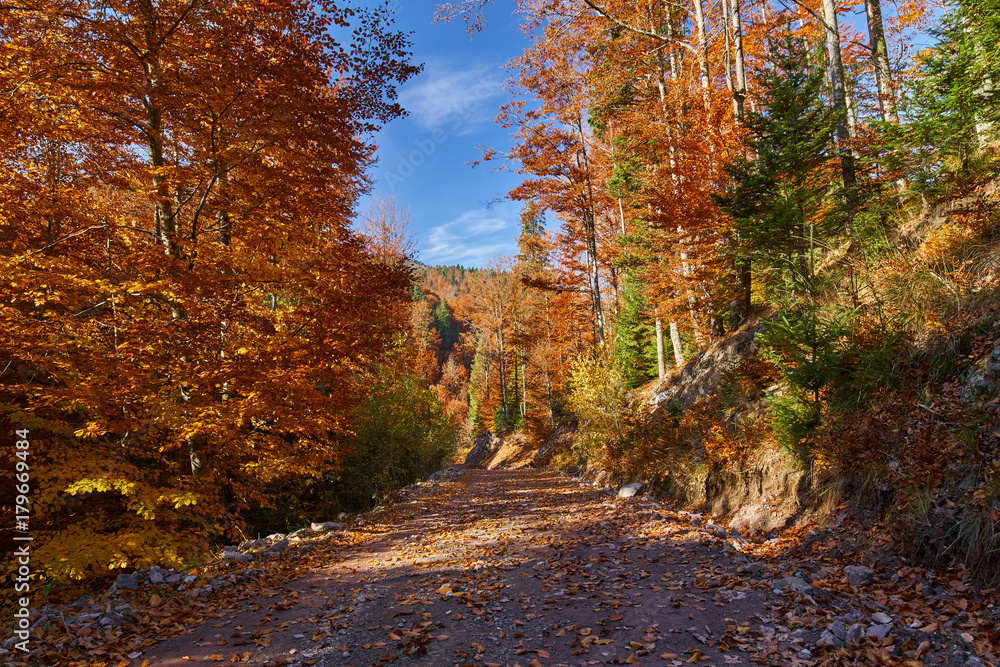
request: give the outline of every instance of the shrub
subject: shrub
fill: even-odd
[[[582,462],[589,459],[604,445],[624,445],[633,421],[628,395],[628,382],[616,365],[610,361],[605,353],[596,352],[576,359],[572,366],[568,407],[579,418],[580,426],[578,434],[579,448],[578,453]]]

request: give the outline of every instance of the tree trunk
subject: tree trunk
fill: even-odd
[[[664,338],[662,321],[660,317],[657,317],[655,321],[656,331],[657,363],[658,361],[658,379],[662,380],[665,376]]]
[[[870,38],[870,45],[874,66],[876,83],[879,100],[879,107],[883,121],[893,123],[899,122],[891,79],[891,73],[881,8],[881,0],[865,0],[865,7]]]
[[[836,4],[836,0],[823,0],[824,20],[824,32],[829,63],[833,102],[835,108],[841,116],[836,129],[836,137],[840,156],[842,175],[847,206],[847,217],[845,225],[845,231],[849,237],[853,237],[853,221],[857,208],[857,183],[854,157],[849,144],[850,139],[847,124],[846,84],[843,64]]]
[[[520,407],[522,422],[526,416],[526,408],[527,404],[526,399],[526,358],[523,350],[520,351],[521,363],[521,380],[522,384],[521,391],[521,405]]]
[[[146,148],[153,174],[154,211],[153,232],[155,243],[163,246],[166,255],[171,256],[175,255],[176,234],[175,217],[170,197],[168,182],[162,171],[165,166],[162,112],[159,99],[163,85],[162,67],[160,61],[161,39],[156,33],[159,18],[149,0],[139,2],[139,12],[143,22],[146,52],[141,60],[148,80],[148,91],[142,99],[146,115]]]
[[[586,182],[588,193],[586,206],[582,212],[587,253],[589,281],[592,294],[592,301],[594,320],[594,326],[599,344],[603,347],[605,343],[605,325],[601,299],[599,270],[596,240],[596,223],[594,211],[594,203],[593,188],[590,176],[589,162],[586,147],[586,136],[582,128],[582,120],[577,120],[577,129],[581,148],[579,153],[580,165],[586,176]]]
[[[702,0],[694,0],[696,34],[699,71],[700,79],[706,111],[708,111],[708,96],[710,88],[710,77],[708,65],[708,48],[704,14]]]
[[[506,365],[504,339],[501,333],[499,339],[499,360],[498,358],[500,386],[502,403],[504,426],[510,421],[510,415],[509,406],[506,383],[507,382],[506,373],[507,370]]]
[[[730,19],[732,24],[734,51],[735,84],[733,93],[736,121],[741,124],[744,119],[744,107],[747,91],[743,42],[740,0],[730,0]]]
[[[682,368],[684,364],[684,360],[679,331],[676,322],[670,322],[669,326],[670,330],[671,341],[674,353],[675,361],[677,368]]]

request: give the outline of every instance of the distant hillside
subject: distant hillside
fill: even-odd
[[[429,289],[437,294],[445,301],[450,302],[463,295],[469,294],[471,283],[480,270],[476,268],[467,268],[460,265],[442,266],[429,266],[417,263],[417,275]]]

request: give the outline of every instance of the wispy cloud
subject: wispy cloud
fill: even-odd
[[[427,63],[425,71],[410,85],[401,90],[399,98],[402,106],[410,112],[415,123],[426,131],[448,129],[459,135],[469,134],[482,124],[492,121],[496,107],[487,101],[501,92],[502,79],[497,68],[483,67],[456,70],[443,62],[433,61]]]
[[[426,236],[426,242],[419,255],[422,262],[433,265],[445,265],[458,264],[481,267],[494,254],[514,254],[516,250],[516,207],[510,204],[502,204],[491,209],[477,209],[465,212],[450,222],[431,228]]]

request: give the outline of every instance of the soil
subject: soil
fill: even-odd
[[[961,604],[972,642],[961,647],[934,626],[910,630],[895,613],[896,630],[884,638],[863,638],[842,647],[817,645],[821,632],[844,612],[862,621],[877,609],[864,601],[876,594],[851,589],[837,567],[824,563],[821,533],[799,560],[758,559],[750,554],[774,553],[775,541],[751,544],[704,517],[673,509],[647,497],[620,498],[579,479],[549,470],[487,470],[467,469],[412,488],[392,505],[363,516],[342,531],[286,548],[277,562],[221,565],[213,573],[217,581],[229,575],[244,582],[194,599],[176,597],[154,608],[142,606],[150,591],[140,591],[130,600],[140,620],[82,645],[92,648],[82,661],[59,658],[59,650],[39,651],[36,661],[67,665],[130,664],[134,667],[161,667],[208,663],[345,667],[397,664],[432,667],[456,665],[543,667],[587,665],[884,664],[984,665],[994,647],[987,628],[970,614],[981,605]],[[800,591],[776,589],[789,574],[812,581]],[[971,662],[975,641],[983,662]],[[234,576],[255,567],[253,578]]]

